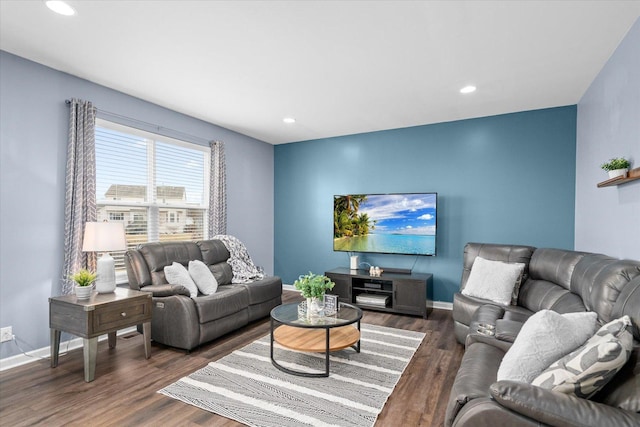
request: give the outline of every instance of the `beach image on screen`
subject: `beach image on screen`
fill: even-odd
[[[389,253],[423,255],[436,255],[436,207],[437,195],[433,193],[412,193],[410,194],[390,194],[344,195],[334,196],[334,251]]]

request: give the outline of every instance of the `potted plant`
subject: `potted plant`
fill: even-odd
[[[74,281],[76,285],[74,289],[76,295],[78,299],[87,299],[90,297],[92,290],[92,285],[98,275],[95,274],[86,269],[81,269],[74,274],[70,276],[70,279]]]
[[[602,169],[608,172],[610,178],[614,178],[620,176],[626,176],[627,173],[630,166],[630,162],[624,158],[620,157],[621,158],[612,158],[607,162],[601,165]]]
[[[326,291],[331,289],[336,285],[329,278],[323,275],[317,275],[309,271],[309,274],[300,276],[294,283],[294,287],[301,292],[302,296],[307,299],[307,314],[310,316],[318,315],[323,307],[323,298]]]

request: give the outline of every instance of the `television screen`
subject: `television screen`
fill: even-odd
[[[437,193],[399,193],[395,194],[374,194],[334,195],[334,251],[383,253],[436,256],[436,227]]]

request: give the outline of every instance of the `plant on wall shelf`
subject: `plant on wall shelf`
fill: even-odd
[[[601,168],[606,171],[609,171],[623,169],[628,169],[630,166],[630,162],[621,156],[620,158],[613,158],[611,159],[607,162],[601,165]]]

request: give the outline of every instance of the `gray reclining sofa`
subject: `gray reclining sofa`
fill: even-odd
[[[126,251],[125,262],[130,289],[152,292],[152,308],[151,337],[153,341],[169,346],[190,350],[256,320],[269,315],[271,309],[281,304],[282,284],[280,277],[270,276],[248,283],[232,284],[233,272],[227,261],[231,255],[221,240],[207,240],[196,242],[166,242],[141,244],[137,249]],[[195,298],[191,298],[188,290],[182,286],[168,284],[164,274],[164,267],[176,262],[180,263],[186,267],[191,260],[202,260],[211,270],[219,285],[215,293],[207,296],[200,294]]]
[[[497,261],[525,263],[525,267],[516,305],[501,306],[487,300],[458,293],[454,294],[453,315],[457,340],[465,345],[465,353],[451,391],[446,417],[445,426],[562,426],[599,427],[640,426],[640,261],[622,260],[598,254],[552,249],[538,249],[528,246],[470,243],[464,249],[461,291],[465,286],[476,257]],[[588,400],[538,387],[523,382],[497,381],[497,373],[503,358],[511,346],[524,322],[533,314],[545,308],[561,313],[593,311],[598,314],[598,326],[626,315],[632,319],[633,349],[630,358],[621,370],[596,394]],[[476,332],[480,323],[496,325],[495,336],[484,335]]]

